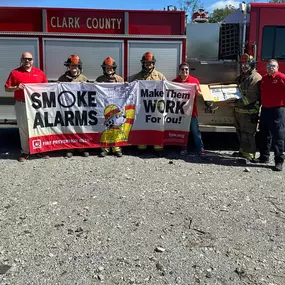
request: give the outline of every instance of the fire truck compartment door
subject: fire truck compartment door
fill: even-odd
[[[28,38],[6,37],[0,37],[0,53],[1,57],[0,74],[0,123],[16,123],[16,118],[14,110],[14,104],[13,93],[5,92],[4,86],[7,79],[9,75],[10,71],[20,66],[20,59],[23,52],[28,52],[32,53],[34,60],[34,66],[39,68],[39,44],[38,39],[34,38]]]
[[[145,52],[151,52],[156,59],[155,68],[160,72],[170,81],[176,77],[178,73],[178,67],[182,60],[182,41],[128,41],[128,52],[129,56],[128,67],[128,81],[134,75],[140,71],[141,71],[142,67],[140,60]]]
[[[66,70],[64,63],[68,58],[69,55],[76,54],[79,56],[83,64],[83,73],[90,81],[94,81],[99,76],[103,74],[102,68],[101,66],[105,58],[109,56],[115,60],[118,66],[116,72],[119,75],[123,77],[123,41],[119,40],[106,40],[72,39],[57,39],[43,38],[44,46],[44,69],[49,80],[57,80]]]

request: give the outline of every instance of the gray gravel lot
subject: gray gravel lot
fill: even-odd
[[[167,158],[158,158],[148,155],[142,158],[131,155],[131,149],[123,158],[90,156],[86,159],[78,156],[68,159],[58,156],[47,159],[32,159],[22,164],[15,160],[18,143],[13,140],[17,137],[12,132],[5,143],[2,136],[0,165],[1,169],[0,222],[0,284],[14,285],[43,284],[53,285],[126,284],[175,284],[192,285],[196,284],[223,285],[241,284],[272,285],[285,285],[285,229],[284,172],[274,172],[267,166],[245,165],[229,157],[230,151],[211,150],[204,159],[193,155],[179,156],[170,148]]]

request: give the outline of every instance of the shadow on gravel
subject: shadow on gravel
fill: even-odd
[[[272,165],[270,165],[247,163],[244,159],[232,158],[231,153],[238,150],[239,146],[237,137],[236,133],[203,133],[202,136],[206,151],[206,155],[200,156],[191,151],[191,146],[193,146],[193,141],[190,137],[189,144],[190,152],[186,155],[182,156],[180,153],[181,148],[176,146],[167,146],[164,148],[165,158],[168,159],[170,164],[177,160],[183,160],[189,163],[212,164],[220,165],[237,167],[260,168],[272,168]],[[157,156],[153,148],[154,147],[149,146],[144,154],[138,156],[136,147],[127,147],[123,148],[124,152],[124,155],[133,156],[137,156],[143,159],[150,159],[157,158]],[[221,151],[229,153],[220,154]]]
[[[245,166],[243,167],[254,168],[272,168],[272,165],[264,164],[256,164],[247,162],[245,159],[240,159],[231,157],[231,156],[218,153],[212,151],[208,151],[205,155],[201,156],[200,156],[193,154],[188,154],[184,156],[180,156],[180,159],[184,160],[186,162],[192,163],[211,164],[227,166],[240,167]]]
[[[20,152],[20,144],[19,133],[17,128],[10,128],[2,127],[0,130],[0,159],[17,159],[18,156]]]
[[[234,158],[229,155],[219,153],[219,151],[228,151],[230,152],[238,150],[238,144],[237,135],[234,133],[203,133],[202,135],[204,144],[207,151],[206,156],[200,156],[190,153],[184,156],[179,155],[181,148],[177,146],[167,146],[166,145],[163,158],[169,159],[170,164],[177,160],[183,160],[186,162],[190,163],[213,164],[229,166],[240,166],[264,168],[269,168],[273,167],[269,165],[251,164],[246,164],[244,160]],[[20,153],[20,142],[18,128],[1,127],[0,130],[0,159],[17,159]],[[142,159],[149,159],[158,158],[152,146],[149,146],[144,154],[138,155],[136,146],[122,147],[124,156],[134,156],[139,157]],[[65,157],[66,151],[56,151],[48,153],[51,158],[56,157]],[[98,156],[100,149],[89,149],[90,156]],[[189,146],[190,150],[193,145],[193,141],[190,135]],[[40,158],[34,155],[29,158],[32,159],[38,159]],[[73,156],[80,156],[79,152],[75,152]]]
[[[165,147],[165,152],[164,158],[169,160],[169,164],[171,164],[178,160],[183,160],[188,163],[211,164],[221,165],[228,166],[244,167],[265,168],[272,168],[272,166],[270,165],[248,163],[245,159],[234,158],[229,154],[222,154],[217,151],[206,151],[206,154],[202,156],[198,155],[194,152],[190,152],[186,155],[180,155],[180,147]],[[132,147],[127,147],[129,148],[124,148],[124,155],[131,156],[136,156],[146,160],[149,159],[157,158],[153,148],[149,147],[145,153],[141,155],[136,155],[136,148]]]

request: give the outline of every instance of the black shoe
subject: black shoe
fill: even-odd
[[[109,154],[104,150],[102,150],[99,155],[99,157],[105,157]]]
[[[73,154],[72,152],[66,152],[66,156],[64,157],[70,158],[74,155]]]
[[[122,157],[123,155],[121,151],[116,151],[112,154],[114,154],[114,156],[118,157]]]
[[[250,162],[255,163],[265,163],[263,164],[269,163],[269,159],[268,158],[260,157],[256,159],[254,159]]]
[[[85,151],[84,151],[81,153],[82,157],[88,157],[89,156],[89,152]]]
[[[18,160],[20,162],[24,162],[29,158],[29,154],[22,153],[19,157]]]
[[[273,168],[274,171],[282,171],[283,169],[283,164],[280,162],[276,163],[276,164]]]

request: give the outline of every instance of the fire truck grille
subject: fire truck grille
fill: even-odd
[[[233,59],[231,60],[237,59],[238,55],[239,55],[240,45],[240,31],[239,24],[223,24],[222,26],[221,24],[220,39],[220,59]]]

